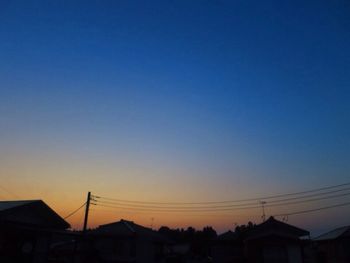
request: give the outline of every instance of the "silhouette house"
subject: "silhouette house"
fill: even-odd
[[[328,232],[314,239],[314,241],[317,245],[317,249],[319,258],[319,262],[332,263],[341,263],[350,262],[350,226],[346,226],[344,227],[338,228]]]
[[[277,220],[271,217],[268,220],[240,234],[229,231],[219,236],[217,240],[213,245],[212,250],[212,255],[215,262],[227,263],[232,262],[241,262],[286,263],[300,263],[304,262],[303,249],[303,243],[301,237],[310,235],[308,231],[299,228]]]
[[[281,263],[288,262],[299,263],[303,262],[303,249],[301,237],[305,236],[309,236],[309,232],[300,228],[288,224],[277,220],[271,217],[268,220],[258,225],[246,234],[247,235],[244,241],[245,245],[246,255],[248,262],[268,262],[272,263],[277,262]]]
[[[164,257],[167,250],[167,246],[170,242],[167,238],[153,230],[126,220],[120,220],[120,221],[99,226],[97,229],[93,230],[89,233],[89,240],[92,240],[92,245],[94,250],[98,254],[98,258],[104,262],[142,262],[146,263],[151,262],[160,262]]]
[[[41,200],[27,200],[23,201],[0,201],[0,263],[15,262],[32,262],[36,263],[45,262],[49,251],[50,241],[54,231],[58,231],[66,229],[70,227],[70,225]]]
[[[213,255],[214,262],[221,262],[223,263],[228,262],[242,262],[244,259],[244,245],[242,235],[240,235],[236,232],[228,231],[216,237],[217,239],[212,246],[211,251],[212,257]]]

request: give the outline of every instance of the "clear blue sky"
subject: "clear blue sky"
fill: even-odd
[[[348,181],[350,168],[350,2],[345,0],[285,1],[236,0],[88,1],[16,1],[2,0],[0,5],[0,152],[2,167],[0,176],[6,179],[11,189],[26,197],[19,189],[23,179],[40,181],[39,195],[51,195],[50,184],[58,167],[63,180],[55,183],[61,186],[70,178],[87,181],[85,188],[96,186],[100,192],[111,191],[103,182],[112,182],[124,189],[142,180],[133,197],[156,199],[161,197],[176,201],[179,197],[165,190],[175,177],[184,198],[206,200],[304,189]],[[210,198],[204,194],[209,188],[213,191]],[[86,170],[92,171],[88,178],[83,178]]]

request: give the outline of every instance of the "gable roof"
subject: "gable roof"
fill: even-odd
[[[169,243],[169,240],[165,237],[157,232],[151,229],[137,224],[131,221],[125,220],[123,219],[119,221],[107,224],[101,225],[96,229],[91,232],[94,234],[101,234],[113,236],[124,237],[138,237],[146,239],[150,239],[154,241],[165,242]]]
[[[300,238],[300,237],[309,235],[309,232],[305,230],[286,223],[280,221],[275,219],[274,217],[270,217],[269,219],[255,227],[247,233],[247,239],[253,239],[265,236],[274,235],[282,236],[290,238],[296,238],[294,239]]]
[[[343,227],[337,228],[333,230],[321,235],[314,239],[315,241],[319,241],[332,240],[343,237],[350,237],[350,226],[345,226]]]
[[[121,221],[106,224],[100,225],[96,230],[95,228],[94,232],[99,233],[124,236],[133,236],[136,232],[133,226],[131,225],[135,224],[131,221],[123,220],[124,219],[120,220]]]
[[[10,223],[40,227],[48,228],[61,229],[65,229],[71,226],[53,210],[45,203],[41,200],[20,200],[18,201],[0,201],[0,221]]]
[[[17,207],[31,203],[39,201],[40,200],[18,200],[14,201],[0,201],[0,212],[5,210]]]

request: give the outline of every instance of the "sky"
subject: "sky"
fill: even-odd
[[[19,1],[2,0],[0,5],[0,196],[3,200],[22,199],[42,199],[64,217],[84,202],[88,191],[97,195],[120,199],[160,202],[197,202],[231,200],[300,191],[348,182],[350,173],[350,3],[346,0],[277,1],[235,0],[89,1],[43,1]],[[90,213],[90,227],[124,218],[146,225],[179,227],[212,225],[220,231],[234,227],[234,223],[260,222],[261,210],[205,214],[188,213],[178,215],[102,209],[96,206]],[[349,207],[292,217],[288,222],[314,230],[326,230],[349,222],[350,211]],[[83,210],[68,219],[75,229],[81,226]],[[281,211],[267,209],[268,216]],[[310,204],[311,208],[327,203]],[[339,202],[350,199],[344,196]],[[299,206],[287,209],[298,210]]]

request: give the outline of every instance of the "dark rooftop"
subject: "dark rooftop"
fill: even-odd
[[[308,231],[275,219],[274,217],[270,217],[269,219],[253,228],[247,235],[248,240],[249,239],[258,238],[263,236],[272,235],[278,235],[287,237],[292,238],[298,238],[309,235],[309,231]]]
[[[24,225],[39,227],[59,229],[65,229],[70,227],[70,225],[52,209],[45,203],[41,200],[16,200],[14,201],[0,201],[0,221],[8,223]]]
[[[314,239],[315,241],[319,241],[332,240],[343,237],[350,237],[350,226],[345,226],[343,227],[337,228],[333,230],[319,236]]]
[[[170,242],[167,238],[155,231],[150,228],[145,227],[137,224],[132,221],[130,221],[122,219],[122,220],[115,222],[107,224],[101,225],[96,229],[91,232],[93,234],[116,235],[123,237],[131,237],[135,236],[156,241],[169,243]]]

